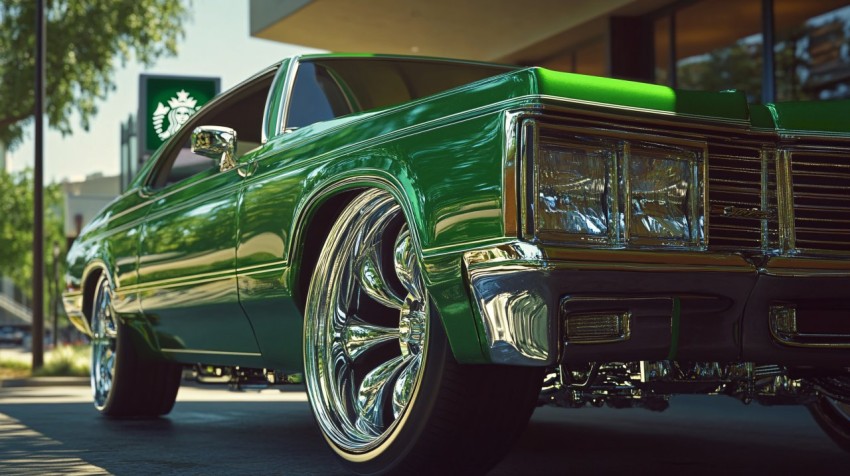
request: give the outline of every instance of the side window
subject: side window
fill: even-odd
[[[237,158],[260,146],[262,122],[266,99],[273,79],[274,70],[247,84],[242,84],[212,107],[201,111],[186,122],[173,140],[182,145],[173,148],[160,157],[160,162],[149,183],[152,188],[161,188],[174,184],[203,173],[214,173],[219,169],[216,161],[191,153],[190,136],[193,129],[201,125],[213,125],[233,128],[237,133]]]
[[[167,186],[184,180],[199,173],[217,168],[218,164],[209,158],[197,155],[191,152],[190,140],[187,138],[183,143],[172,163],[165,180],[162,186]],[[192,130],[196,125],[191,126]]]
[[[340,85],[328,69],[323,66],[308,62],[299,64],[291,96],[286,126],[288,129],[304,127],[322,121],[328,120],[351,113],[352,109],[341,89]]]

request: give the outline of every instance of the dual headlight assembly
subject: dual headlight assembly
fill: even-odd
[[[696,141],[670,140],[660,137],[623,133],[542,126],[530,120],[523,126],[527,206],[526,230],[543,242],[579,244],[602,247],[661,247],[700,248],[705,246],[705,194],[704,185],[705,145]]]

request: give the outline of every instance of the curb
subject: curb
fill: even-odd
[[[28,377],[30,378],[12,379],[8,379],[0,381],[0,388],[40,387],[63,386],[86,386],[90,385],[90,377]]]

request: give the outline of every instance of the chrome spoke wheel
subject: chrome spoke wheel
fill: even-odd
[[[107,278],[101,278],[97,288],[92,310],[92,358],[90,374],[95,407],[102,410],[106,405],[113,383],[115,371],[117,336],[117,326],[111,304],[111,289]]]
[[[412,397],[421,380],[427,354],[429,317],[428,301],[413,243],[399,206],[387,192],[371,191],[359,196],[342,214],[330,234],[321,255],[308,293],[305,328],[305,366],[307,387],[317,420],[324,433],[338,448],[350,453],[361,453],[376,448],[392,434],[412,404]]]

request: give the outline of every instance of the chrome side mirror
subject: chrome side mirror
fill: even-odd
[[[197,127],[193,132],[191,136],[191,150],[193,153],[219,161],[220,171],[227,171],[237,166],[235,155],[237,142],[237,134],[235,130],[226,127],[205,125]]]

